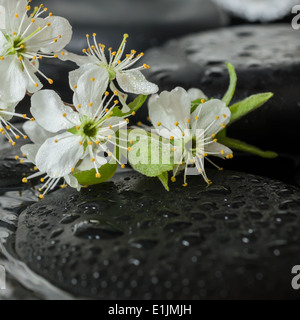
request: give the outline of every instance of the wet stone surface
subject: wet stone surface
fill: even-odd
[[[21,164],[20,161],[15,159],[15,156],[21,156],[21,153],[19,149],[20,145],[25,144],[27,141],[23,141],[16,147],[11,147],[4,139],[0,141],[0,195],[6,191],[13,189],[22,189],[23,185],[22,182],[22,178],[31,174],[33,166],[28,164]]]
[[[211,187],[206,187],[199,177],[190,177],[189,188],[182,188],[180,182],[172,184],[172,192],[166,193],[158,181],[143,177],[136,173],[126,172],[116,175],[113,181],[95,187],[84,189],[80,194],[68,188],[48,195],[45,200],[28,207],[20,216],[14,242],[17,255],[34,271],[65,291],[71,292],[74,296],[104,299],[148,299],[277,298],[300,297],[291,288],[291,268],[299,263],[300,235],[300,190],[280,182],[246,174],[229,171],[220,172],[208,171],[214,183]]]
[[[264,148],[293,153],[298,153],[292,146],[298,143],[300,135],[299,125],[300,121],[299,103],[300,99],[300,93],[298,89],[300,66],[300,47],[298,39],[299,34],[292,29],[290,24],[277,24],[279,25],[255,26],[241,26],[225,28],[218,30],[194,34],[175,40],[170,41],[162,47],[151,49],[146,52],[147,63],[152,67],[147,74],[149,80],[158,84],[161,90],[171,90],[177,86],[181,86],[187,89],[192,87],[201,88],[209,97],[222,98],[228,87],[228,74],[225,64],[227,60],[235,65],[238,77],[238,84],[235,97],[235,101],[243,99],[253,94],[264,92],[274,92],[275,96],[269,103],[235,124],[228,129],[230,135]],[[144,119],[147,111],[145,107],[144,112]]]

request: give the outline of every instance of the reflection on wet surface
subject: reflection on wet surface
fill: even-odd
[[[69,299],[72,297],[58,289],[33,272],[23,263],[15,257],[12,238],[17,227],[18,214],[21,208],[25,208],[24,204],[28,204],[36,201],[36,196],[33,191],[29,189],[30,190],[17,191],[19,190],[3,192],[0,196],[0,265],[4,266],[7,273],[7,277],[6,290],[0,290],[0,299],[18,299],[24,296],[27,299]]]
[[[70,295],[66,294],[54,287],[42,278],[31,271],[26,265],[15,257],[13,237],[17,228],[18,215],[22,209],[26,208],[26,206],[37,201],[36,192],[28,187],[21,184],[22,170],[27,170],[28,168],[17,163],[13,156],[19,153],[20,143],[18,147],[13,148],[0,136],[0,165],[1,169],[0,176],[0,265],[4,266],[7,274],[6,289],[0,291],[0,299],[57,299],[70,299]]]

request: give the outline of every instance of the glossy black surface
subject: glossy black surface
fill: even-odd
[[[214,183],[210,188],[198,177],[189,177],[189,188],[182,188],[180,181],[171,187],[171,192],[165,192],[159,182],[130,172],[116,175],[113,181],[96,187],[85,189],[80,193],[69,189],[60,190],[50,195],[43,201],[29,207],[20,215],[16,237],[15,249],[19,257],[29,265],[33,270],[59,287],[75,295],[100,299],[201,299],[224,298],[228,299],[249,298],[282,298],[297,297],[297,293],[291,289],[291,268],[298,263],[299,256],[300,202],[300,190],[280,182],[242,173],[209,171],[209,175]]]

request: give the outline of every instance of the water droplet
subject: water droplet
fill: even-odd
[[[128,263],[136,266],[139,266],[141,262],[140,261],[140,260],[132,258],[131,260],[130,258],[128,262],[130,262]]]
[[[56,238],[57,237],[63,233],[64,231],[64,229],[63,228],[59,228],[57,229],[52,231],[50,235],[50,239]]]
[[[72,223],[77,220],[80,216],[78,215],[66,215],[66,216],[62,218],[62,220],[58,223],[63,224],[68,224]]]
[[[286,201],[282,201],[279,205],[279,209],[282,210],[295,209],[295,208],[299,209],[300,207],[300,203],[299,201],[291,200],[284,200]]]
[[[73,231],[73,232],[76,237],[88,239],[94,239],[98,240],[103,239],[110,239],[119,237],[123,235],[123,233],[120,229],[115,227],[114,225],[109,222],[102,220],[94,221],[96,220],[91,220],[87,221],[84,221],[79,223],[74,226]]]

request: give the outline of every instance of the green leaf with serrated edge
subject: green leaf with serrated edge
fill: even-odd
[[[173,166],[174,167],[171,149],[171,145],[169,143],[165,143],[163,138],[158,136],[151,136],[143,130],[138,129],[136,130],[130,130],[128,137],[128,141],[132,140],[134,142],[131,146],[131,150],[128,154],[128,160],[133,169],[149,177],[156,177],[161,175],[162,173],[173,170]],[[168,155],[167,151],[171,152],[170,153],[170,157],[166,156]],[[166,161],[163,161],[162,157],[165,157]]]
[[[265,158],[272,159],[277,157],[278,155],[277,153],[270,151],[264,151],[254,146],[248,144],[244,142],[234,139],[226,137],[219,137],[218,135],[218,142],[232,149],[243,151],[252,154]]]
[[[168,172],[166,172],[162,173],[162,174],[158,176],[158,178],[161,182],[166,190],[169,191],[170,191],[168,184],[169,176],[168,177]]]
[[[227,107],[229,105],[234,95],[236,87],[237,81],[237,77],[235,69],[233,65],[227,62],[226,65],[229,73],[230,81],[229,87],[225,95],[222,100],[222,101],[226,103]]]
[[[251,112],[260,107],[264,104],[271,98],[272,98],[274,94],[270,92],[266,92],[268,93],[264,93],[253,95],[249,97],[244,100],[237,103],[231,106],[230,105],[231,116],[231,120],[230,124],[236,121],[250,112]]]
[[[100,175],[101,173],[101,178],[96,178],[96,170],[94,169],[87,171],[86,171],[75,173],[73,175],[78,181],[81,185],[94,185],[102,183],[111,179],[114,175],[117,169],[118,165],[119,164],[114,164],[108,163],[98,168]]]
[[[129,115],[133,113],[131,112],[135,112],[137,111],[142,107],[146,100],[147,100],[148,96],[144,95],[139,95],[136,99],[129,104],[128,105],[129,109],[130,107],[130,111],[126,113],[122,113],[122,111],[117,107],[116,107],[112,110],[110,114],[111,116],[120,117],[128,116]]]

